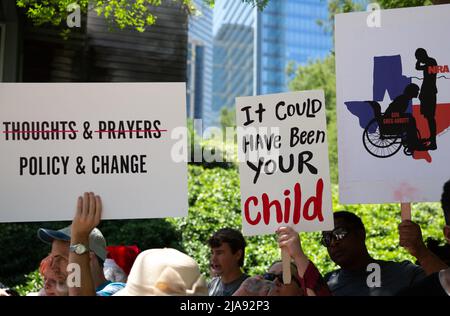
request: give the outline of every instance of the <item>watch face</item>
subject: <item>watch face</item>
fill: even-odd
[[[75,248],[75,253],[80,254],[82,254],[84,251],[85,250],[83,246],[81,245],[77,245],[76,250]]]
[[[82,244],[79,244],[75,245],[71,246],[71,247],[73,251],[74,252],[79,255],[84,254],[86,251],[87,253],[87,248],[83,245]]]

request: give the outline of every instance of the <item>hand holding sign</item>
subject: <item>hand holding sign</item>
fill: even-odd
[[[404,247],[411,255],[417,258],[426,248],[422,238],[422,234],[421,229],[419,225],[409,220],[403,220],[399,225],[398,230],[399,228],[399,236],[400,246]]]
[[[93,192],[88,193],[84,193],[84,197],[79,197],[77,203],[77,210],[71,226],[71,235],[73,240],[88,241],[90,233],[95,227],[99,225],[101,217],[102,209],[102,205],[101,200],[99,196],[95,196]]]
[[[300,277],[303,277],[307,267],[309,260],[304,253],[302,248],[300,239],[299,235],[295,230],[290,227],[280,227],[276,232],[278,235],[278,239],[279,247],[288,255],[289,263],[288,263],[290,268],[290,259],[293,259],[297,267],[298,272]],[[284,261],[285,260],[283,257],[283,273],[285,272]]]
[[[297,231],[313,231],[333,229],[331,194],[329,175],[328,148],[326,134],[325,100],[323,91],[304,91],[262,96],[237,98],[237,111],[239,158],[239,165],[243,222],[243,231],[245,235],[271,234],[281,225],[289,225]]]

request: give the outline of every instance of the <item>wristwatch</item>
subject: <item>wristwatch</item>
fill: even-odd
[[[83,244],[79,243],[80,244],[71,245],[70,247],[70,251],[73,252],[78,255],[81,255],[88,252],[89,250],[89,248]]]

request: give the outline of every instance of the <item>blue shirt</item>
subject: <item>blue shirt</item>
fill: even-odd
[[[126,283],[118,282],[112,282],[108,281],[96,288],[96,295],[99,296],[111,296],[117,292],[125,288]]]

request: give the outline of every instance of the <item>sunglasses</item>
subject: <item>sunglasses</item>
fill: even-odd
[[[336,228],[332,231],[327,231],[322,233],[322,237],[321,242],[324,246],[328,248],[331,244],[333,240],[338,241],[342,240],[343,239],[349,234],[349,230],[347,228],[339,227],[337,228]]]
[[[266,273],[263,275],[263,279],[274,282],[276,280],[277,280],[282,284],[284,284],[283,279],[283,274],[281,273],[277,274],[271,273]],[[299,287],[301,287],[301,285],[299,281],[293,275],[292,280],[294,280],[296,282]]]

